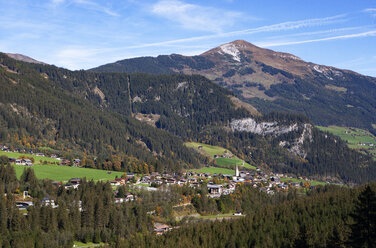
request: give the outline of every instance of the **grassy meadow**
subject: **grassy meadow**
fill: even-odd
[[[244,166],[243,167],[251,169],[255,169],[257,168],[253,166],[240,159],[235,156],[228,158],[224,157],[214,158],[214,155],[223,155],[226,153],[232,153],[226,149],[221,147],[204,144],[195,142],[189,142],[184,144],[188,147],[193,148],[198,151],[215,160],[217,165],[221,167],[227,167],[231,168],[236,165],[240,167]],[[203,148],[199,149],[200,145]]]
[[[104,181],[113,180],[116,176],[120,177],[125,172],[117,172],[111,171],[110,175],[106,170],[100,170],[94,169],[65,166],[46,164],[47,165],[41,164],[36,164],[32,166],[32,167],[38,179],[43,179],[47,178],[56,181],[67,181],[72,178],[81,178],[85,177],[89,180],[93,179],[95,181]],[[27,166],[13,164],[14,168],[15,168],[17,177],[20,178],[24,170]]]
[[[45,179],[47,178],[56,181],[67,181],[72,178],[82,178],[86,177],[88,180],[101,181],[106,181],[113,180],[116,176],[120,177],[125,172],[117,172],[113,171],[109,172],[108,171],[95,169],[64,166],[53,164],[43,164],[44,161],[51,163],[60,163],[60,161],[56,159],[48,157],[38,156],[31,154],[26,154],[14,152],[6,152],[0,151],[0,156],[4,156],[18,158],[23,156],[28,157],[33,157],[35,161],[32,167],[38,179]],[[24,170],[28,166],[19,165],[11,164],[15,168],[17,177],[20,178]]]
[[[34,158],[35,162],[36,163],[40,163],[40,160],[50,162],[59,162],[60,164],[60,161],[56,159],[48,157],[38,156],[37,156],[33,154],[27,154],[15,152],[8,152],[0,151],[0,156],[4,156],[4,155],[10,158],[18,158],[23,156],[27,157],[31,157]]]
[[[318,181],[310,180],[304,180],[296,178],[288,178],[282,177],[279,179],[283,182],[297,183],[301,183],[302,181],[302,183],[307,182],[311,185],[315,186],[320,185],[327,185],[325,184],[327,183]]]
[[[350,148],[359,150],[363,152],[368,153],[376,159],[376,137],[372,134],[369,131],[357,128],[347,127],[331,126],[327,127],[317,126],[320,130],[329,132],[337,136],[338,136],[345,141],[347,141],[348,145]],[[366,145],[360,145],[360,143],[370,143],[374,144],[374,146]]]
[[[196,169],[188,170],[190,171],[198,173],[205,173],[216,174],[220,174],[235,175],[235,170],[225,168],[215,167],[202,167],[204,168]]]

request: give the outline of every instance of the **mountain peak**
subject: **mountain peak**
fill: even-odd
[[[27,56],[21,54],[11,53],[6,53],[7,56],[11,58],[16,60],[25,62],[30,63],[41,64],[45,64],[47,63],[41,62],[39,61]]]
[[[222,54],[227,54],[233,56],[234,60],[240,62],[240,60],[239,56],[241,51],[245,50],[249,50],[251,51],[257,49],[262,49],[244,40],[234,40],[236,41],[229,42],[212,49],[201,54],[201,56],[206,56],[216,54],[218,53],[224,55]]]

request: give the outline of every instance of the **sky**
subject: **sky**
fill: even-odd
[[[126,58],[176,53],[186,55],[198,55],[210,49],[234,40],[245,40],[261,47],[294,54],[306,61],[355,71],[365,75],[376,76],[376,0],[216,0],[91,0],[0,0],[0,51],[23,54],[43,62],[74,70],[87,69]]]

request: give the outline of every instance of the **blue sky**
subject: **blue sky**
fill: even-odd
[[[204,1],[182,0],[54,0],[0,0],[0,51],[24,54],[41,61],[70,69],[86,69],[121,59],[142,56],[176,53],[186,55],[196,55],[224,43],[239,39],[243,39],[262,47],[294,54],[307,61],[356,71],[363,74],[376,76],[376,0],[314,0],[208,0]]]

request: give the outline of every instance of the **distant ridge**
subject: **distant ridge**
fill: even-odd
[[[127,59],[104,65],[91,69],[91,71],[104,72],[123,72],[130,73],[141,72],[155,74],[165,74],[182,73],[190,75],[197,74],[204,76],[221,86],[232,91],[240,99],[250,104],[263,114],[276,111],[280,112],[301,113],[307,116],[316,124],[325,126],[335,125],[365,128],[376,134],[376,78],[359,74],[353,71],[307,62],[292,54],[261,48],[243,40],[236,40],[221,45],[196,56],[186,56],[175,54]]]
[[[39,61],[27,56],[20,54],[10,53],[6,53],[6,55],[16,60],[25,62],[30,63],[41,64],[45,64],[46,66],[46,63]]]

